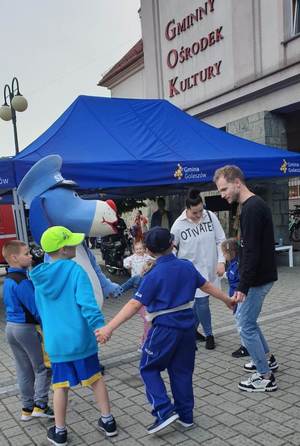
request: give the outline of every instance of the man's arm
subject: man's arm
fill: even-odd
[[[264,219],[260,207],[251,205],[252,206],[244,210],[242,227],[241,240],[242,245],[241,248],[242,251],[240,267],[240,280],[237,289],[239,291],[246,295],[250,287],[254,283],[258,268],[259,261],[262,254],[261,251],[261,236],[263,231]]]

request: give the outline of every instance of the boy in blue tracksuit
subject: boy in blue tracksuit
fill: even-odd
[[[104,318],[96,302],[90,280],[83,268],[72,260],[76,254],[76,248],[84,239],[84,234],[76,234],[61,226],[55,226],[46,230],[41,237],[41,245],[44,251],[50,255],[51,261],[39,265],[33,269],[30,275],[35,288],[37,307],[42,320],[45,340],[45,348],[50,358],[53,374],[52,379],[54,394],[53,402],[54,406],[55,426],[49,428],[47,438],[53,445],[67,445],[67,432],[65,424],[69,388],[80,383],[83,386],[91,386],[101,410],[101,416],[96,427],[110,437],[117,435],[116,423],[110,412],[110,407],[107,390],[101,373],[98,355],[98,347],[94,333],[95,329],[104,326]]]
[[[142,350],[140,365],[140,373],[145,385],[147,398],[152,406],[152,412],[156,421],[147,429],[150,434],[157,432],[176,420],[185,427],[193,426],[193,412],[194,402],[192,380],[194,366],[196,346],[194,326],[195,322],[192,307],[196,289],[200,288],[207,293],[223,301],[229,308],[233,308],[234,302],[224,293],[205,280],[190,261],[176,258],[173,254],[173,237],[167,228],[155,227],[146,232],[145,243],[150,255],[156,258],[156,264],[144,277],[135,295],[105,327],[96,331],[97,340],[103,343],[107,341],[117,327],[130,318],[145,304],[149,321],[153,322]],[[174,401],[174,405],[167,394],[164,382],[161,377],[161,372],[166,368],[168,372]]]
[[[16,366],[17,378],[22,404],[21,421],[28,421],[34,417],[43,417],[54,418],[53,410],[48,406],[48,395],[51,382],[51,370],[46,367],[44,363],[41,335],[36,331],[36,325],[40,323],[40,318],[35,304],[34,289],[32,283],[28,278],[27,273],[27,269],[31,266],[32,260],[32,256],[27,245],[23,242],[18,240],[12,240],[5,243],[2,250],[3,257],[5,258],[9,266],[7,274],[4,281],[3,290],[4,303],[6,314],[6,338],[14,356]]]

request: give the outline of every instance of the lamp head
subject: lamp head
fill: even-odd
[[[8,121],[12,119],[12,114],[11,107],[7,104],[3,104],[0,108],[0,118],[4,120],[4,121]]]
[[[20,112],[22,112],[26,110],[28,106],[28,103],[25,97],[19,93],[17,93],[13,98],[11,102],[12,107],[17,111]]]

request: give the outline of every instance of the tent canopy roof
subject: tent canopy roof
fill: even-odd
[[[168,185],[176,187],[183,183],[206,183],[211,181],[216,168],[226,164],[236,164],[244,171],[247,178],[279,177],[300,175],[300,154],[262,145],[228,134],[192,117],[165,100],[103,98],[101,97],[79,96],[57,120],[38,138],[14,158],[14,165],[17,185],[35,162],[49,154],[60,154],[63,159],[63,174],[65,178],[75,180],[81,189],[101,189],[143,187],[159,185]]]

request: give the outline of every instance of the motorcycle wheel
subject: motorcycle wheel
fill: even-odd
[[[111,275],[115,275],[117,271],[117,269],[113,268],[108,265],[104,266],[106,267],[106,269]]]
[[[300,222],[298,222],[292,229],[291,233],[291,237],[292,241],[297,242],[299,242],[300,240]]]

